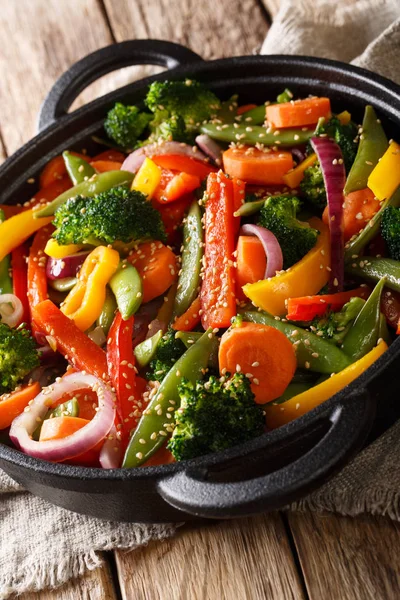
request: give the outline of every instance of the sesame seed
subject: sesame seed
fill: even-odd
[[[143,454],[141,452],[137,452],[139,453],[136,453],[136,459],[137,457],[140,461],[143,457]]]

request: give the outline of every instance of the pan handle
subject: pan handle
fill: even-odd
[[[327,421],[327,431],[311,449],[297,459],[282,468],[259,477],[230,482],[212,481],[206,479],[208,472],[192,466],[158,482],[158,490],[163,499],[174,507],[192,515],[207,518],[229,518],[246,515],[282,507],[310,492],[334,473],[352,456],[360,449],[370,431],[375,411],[375,406],[367,391],[363,389],[346,398],[343,402],[334,404],[330,409],[321,415],[319,421]],[[264,438],[263,452],[257,460],[265,462],[265,451],[277,444],[273,434]],[[294,427],[291,432],[291,437],[297,433],[300,447],[305,429],[299,418],[298,422],[293,422]],[[310,423],[315,426],[315,419]]]
[[[38,130],[41,131],[59,118],[66,114],[70,106],[80,93],[84,89],[91,83],[109,72],[129,66],[155,64],[169,69],[203,60],[200,56],[184,46],[170,42],[158,40],[144,39],[146,40],[130,40],[107,46],[88,55],[71,66],[55,83],[44,101],[40,111],[38,122]]]

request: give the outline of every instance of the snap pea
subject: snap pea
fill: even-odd
[[[266,108],[265,104],[263,104],[243,113],[243,114],[236,118],[237,121],[246,122],[247,126],[251,125],[262,125],[266,119]]]
[[[176,339],[181,339],[184,344],[186,348],[190,348],[193,344],[199,340],[203,334],[200,332],[191,332],[179,331],[175,335]],[[214,350],[212,351],[209,357],[208,366],[214,369],[218,369],[219,365],[218,360],[218,356],[219,344],[218,342]]]
[[[344,193],[347,194],[367,187],[368,177],[388,147],[388,141],[384,131],[380,122],[377,118],[375,111],[372,106],[367,105],[365,111],[357,154],[346,181]]]
[[[142,368],[148,365],[153,358],[155,353],[157,349],[158,344],[161,339],[163,335],[162,329],[149,338],[145,340],[136,346],[134,350],[134,354],[136,359],[137,364]]]
[[[140,306],[142,301],[142,282],[139,274],[136,268],[128,262],[123,261],[120,267],[110,280],[109,285],[113,293],[114,293],[117,305],[123,319],[126,320],[131,316],[136,313]]]
[[[65,277],[67,278],[63,278],[54,280],[49,280],[49,285],[55,290],[63,293],[68,292],[76,285],[77,281],[78,281],[76,277]]]
[[[384,276],[378,283],[371,294],[366,301],[363,307],[356,318],[352,326],[344,338],[342,345],[343,352],[354,362],[361,358],[366,354],[371,351],[376,344],[380,336],[379,334],[381,327],[380,301],[383,288],[386,282]]]
[[[106,336],[107,335],[115,316],[115,312],[117,309],[117,303],[114,295],[107,285],[106,292],[106,298],[101,312],[96,322],[97,326],[101,326]]]
[[[383,212],[387,206],[400,207],[400,188],[398,188],[394,194],[388,199],[384,201],[379,210],[372,218],[366,226],[353,240],[348,242],[345,246],[345,252],[344,257],[346,262],[354,261],[354,257],[358,257],[363,249],[372,241],[379,231]]]
[[[277,319],[266,312],[250,311],[240,311],[244,320],[271,326],[279,330],[295,345],[298,367],[302,368],[306,368],[311,371],[328,374],[332,373],[336,373],[349,366],[350,361],[344,352],[334,345],[311,332],[309,332],[295,325]]]
[[[274,400],[273,404],[280,404],[289,400],[293,397],[297,395],[306,391],[312,387],[313,387],[317,384],[314,382],[302,383],[298,383],[294,382],[289,384],[285,391],[278,399]]]
[[[67,171],[73,184],[76,185],[88,179],[93,176],[96,172],[94,168],[86,161],[80,157],[74,155],[67,151],[64,151],[62,154]]]
[[[43,208],[34,212],[34,217],[39,218],[53,216],[57,208],[63,204],[69,199],[78,195],[93,197],[100,193],[110,190],[111,188],[123,185],[130,185],[133,179],[133,174],[126,171],[119,170],[117,171],[110,171],[103,173],[93,175],[90,179],[79,184],[64,192]]]
[[[126,468],[138,467],[145,462],[161,447],[173,430],[174,422],[174,412],[179,406],[179,400],[178,386],[182,377],[184,377],[193,383],[202,378],[208,363],[209,356],[216,346],[217,341],[211,329],[203,334],[201,338],[186,351],[165,376],[157,392],[151,401],[140,420],[127,448],[122,466]]]
[[[262,144],[265,146],[273,146],[288,147],[305,143],[313,136],[314,129],[287,129],[273,133],[269,133],[265,127],[258,126],[238,125],[233,125],[223,126],[210,123],[202,124],[199,130],[203,133],[218,141],[240,143],[251,145]]]
[[[243,217],[252,215],[260,211],[263,207],[267,198],[262,198],[262,199],[250,202],[247,202],[241,205],[239,209],[234,213],[234,216],[238,217]]]
[[[198,290],[200,282],[200,274],[203,251],[203,229],[201,219],[201,210],[196,200],[191,205],[184,223],[183,232],[183,246],[181,267],[174,304],[173,314],[178,317],[184,313],[189,307],[198,294]]]
[[[6,255],[0,262],[0,294],[9,294],[13,292],[13,288],[12,281],[10,274],[10,255]],[[0,223],[5,222],[5,214],[3,209],[0,209]]]
[[[293,94],[289,88],[285,88],[283,92],[277,96],[277,103],[287,103],[291,101],[293,97]]]
[[[377,282],[386,276],[386,286],[391,289],[396,291],[400,291],[400,262],[389,258],[381,258],[365,256],[350,265],[346,265],[345,270],[347,274],[353,275],[372,282]]]

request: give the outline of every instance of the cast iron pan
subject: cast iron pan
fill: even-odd
[[[385,354],[353,384],[314,410],[286,426],[225,452],[166,466],[110,471],[55,464],[31,458],[0,443],[0,467],[33,493],[70,510],[107,519],[136,522],[155,522],[178,521],[197,518],[227,518],[275,509],[303,496],[323,483],[343,466],[364,444],[376,419],[376,435],[398,416],[395,399],[398,393],[396,366],[400,352],[399,338]],[[168,68],[167,78],[192,77],[204,82],[223,99],[238,92],[242,103],[264,101],[289,86],[296,95],[329,95],[336,112],[349,108],[356,121],[360,122],[365,104],[370,102],[376,108],[390,137],[400,138],[400,89],[393,83],[367,71],[332,61],[305,57],[273,56],[250,56],[206,62],[187,48],[163,41],[137,40],[122,43],[101,49],[78,62],[57,81],[43,105],[39,119],[39,134],[6,161],[0,169],[0,203],[23,202],[31,197],[33,188],[26,180],[37,175],[49,159],[66,148],[95,150],[90,136],[100,133],[106,112],[116,101],[141,103],[150,81],[166,78],[165,73],[133,83],[96,100],[71,114],[66,114],[74,99],[89,83],[115,69],[136,64],[156,64]]]

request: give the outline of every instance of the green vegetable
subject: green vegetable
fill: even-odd
[[[246,202],[240,206],[240,207],[234,214],[234,216],[238,216],[243,217],[250,216],[260,211],[266,201],[266,197],[259,200]]]
[[[216,114],[215,121],[226,124],[229,123],[233,123],[237,117],[238,95],[236,94],[231,96],[228,100],[221,102],[220,108],[217,110]]]
[[[181,257],[182,261],[173,311],[174,316],[180,316],[186,311],[198,295],[200,282],[200,274],[203,251],[203,229],[201,219],[201,210],[196,200],[191,205],[183,226],[183,249]]]
[[[6,255],[4,259],[0,261],[0,294],[6,294],[13,293],[13,289],[12,280],[10,276],[10,265],[11,267],[10,255]],[[0,209],[0,223],[4,222],[6,218],[3,209]]]
[[[349,302],[344,305],[340,311],[328,313],[325,317],[315,319],[312,323],[312,326],[316,329],[312,331],[327,340],[329,340],[336,344],[341,344],[347,333],[352,326],[354,321],[364,306],[365,302],[362,298],[354,297]]]
[[[152,138],[159,140],[160,138],[167,141],[176,141],[186,143],[193,143],[193,137],[187,131],[184,119],[179,115],[174,115],[165,120],[163,120],[158,124],[156,118],[151,122],[152,133]],[[162,118],[162,113],[158,116]]]
[[[85,181],[64,192],[49,204],[43,208],[34,212],[34,217],[39,218],[53,216],[58,208],[69,200],[79,196],[92,197],[109,190],[118,186],[127,186],[131,184],[133,179],[133,174],[126,171],[119,170],[117,171],[111,171],[92,176],[88,181]]]
[[[106,335],[107,335],[114,319],[116,310],[117,310],[117,305],[115,297],[107,285],[106,292],[106,298],[103,306],[102,311],[96,322],[97,326],[101,327]]]
[[[353,164],[348,175],[344,190],[344,194],[348,194],[354,191],[366,188],[368,181],[368,177],[388,147],[388,141],[384,131],[380,122],[377,118],[375,111],[372,106],[367,105],[365,110],[358,150]]]
[[[29,372],[39,365],[39,358],[38,353],[35,347],[35,343],[30,334],[31,333],[22,326],[14,330],[4,323],[0,323],[0,394],[11,392],[22,380]]]
[[[200,132],[206,134],[218,141],[239,143],[250,145],[262,144],[266,146],[271,146],[288,147],[305,143],[312,137],[314,133],[312,129],[304,131],[301,129],[284,129],[277,135],[268,132],[265,127],[257,126],[251,126],[252,131],[247,131],[249,124],[244,124],[237,127],[230,125],[224,128],[219,125],[211,123],[205,123],[200,126]]]
[[[148,201],[145,195],[136,190],[128,190],[122,187],[117,187],[92,197],[87,197],[79,195],[70,199],[56,210],[54,224],[57,228],[53,236],[60,245],[89,243],[94,245],[103,244],[112,244],[118,240],[127,243],[144,239],[165,240],[165,231],[160,214]]]
[[[396,260],[400,260],[400,207],[387,206],[382,213],[381,228],[382,236],[386,242],[388,247],[390,257]]]
[[[319,120],[314,135],[318,137],[322,135],[327,136],[332,139],[337,143],[341,150],[346,171],[349,172],[356,156],[357,150],[357,143],[355,140],[357,133],[357,126],[351,121],[347,124],[342,124],[337,117],[333,117],[327,121],[323,118]]]
[[[119,311],[121,314],[123,320],[127,320],[131,316],[136,313],[140,306],[142,301],[142,282],[139,274],[136,268],[129,263],[123,261],[116,273],[112,277],[109,282],[109,285],[115,297]]]
[[[343,351],[347,354],[352,361],[356,361],[372,350],[377,343],[380,336],[381,324],[380,301],[383,288],[386,282],[383,277],[376,286],[364,305],[345,337],[342,346]]]
[[[262,434],[264,430],[264,417],[262,407],[255,403],[249,380],[242,374],[236,373],[228,382],[225,377],[223,383],[216,376],[212,376],[205,382],[201,381],[191,382],[183,379],[178,387],[181,404],[179,409],[175,412],[176,425],[168,446],[176,460],[185,460],[226,449],[254,438]]]
[[[147,113],[141,112],[139,108],[135,106],[128,106],[121,103],[116,103],[114,107],[108,113],[104,125],[105,130],[108,136],[113,140],[121,147],[125,149],[132,149],[136,146],[138,139],[146,128],[152,119],[152,115]]]
[[[158,345],[163,335],[162,329],[160,330],[152,336],[150,338],[146,339],[135,347],[134,352],[137,364],[142,368],[148,365],[150,361],[154,358]]]
[[[145,411],[129,443],[122,466],[130,468],[139,466],[145,462],[161,447],[173,430],[174,422],[174,412],[179,406],[180,399],[178,389],[179,382],[184,378],[193,383],[202,377],[205,372],[210,355],[217,343],[216,338],[209,329],[205,332],[202,337],[177,360],[162,381],[158,390]]]
[[[386,318],[385,316],[382,312],[380,315],[380,324],[378,336],[378,339],[383,339],[381,340],[385,341],[388,346],[392,343],[392,339],[388,328]]]
[[[386,277],[386,286],[391,289],[396,291],[400,291],[400,262],[389,258],[382,258],[363,256],[362,258],[351,264],[346,265],[345,269],[346,273],[356,276],[368,281],[379,282],[382,278]]]
[[[184,344],[186,348],[190,348],[193,344],[199,340],[203,334],[200,332],[193,332],[177,331],[174,338],[181,340]],[[214,351],[210,354],[208,365],[209,368],[218,372],[219,364],[218,358],[218,354],[219,344],[217,344]]]
[[[262,105],[247,111],[235,119],[238,121],[246,122],[247,126],[257,125],[261,125],[265,122],[266,118],[266,108],[265,104]]]
[[[315,246],[319,232],[307,223],[297,220],[296,215],[300,207],[300,200],[294,196],[290,197],[281,195],[283,196],[272,196],[267,199],[261,209],[258,224],[274,233],[281,247],[284,261],[283,268],[287,269],[300,260]]]
[[[63,293],[68,292],[76,285],[77,281],[78,281],[76,277],[65,277],[67,278],[63,278],[54,280],[48,280],[49,286],[59,292]]]
[[[297,395],[306,391],[315,385],[315,381],[306,383],[306,382],[293,383],[293,382],[289,384],[285,391],[278,399],[274,400],[274,404],[280,404],[288,400]]]
[[[150,361],[149,370],[146,376],[147,379],[161,382],[165,376],[178,359],[185,353],[186,348],[182,341],[175,336],[176,332],[172,329],[169,329],[162,337],[157,346],[153,359]]]
[[[305,368],[315,372],[330,374],[339,372],[350,364],[348,357],[336,346],[311,332],[305,330],[295,325],[279,320],[265,312],[241,310],[240,313],[246,321],[268,325],[277,329],[283,333],[292,343],[296,343],[296,355],[299,368]]]
[[[285,103],[290,102],[293,98],[293,94],[289,88],[285,88],[283,92],[277,96],[277,103]]]
[[[64,151],[62,155],[63,157],[66,168],[72,182],[74,186],[75,185],[79,184],[93,176],[96,172],[94,168],[86,161],[80,157],[74,155],[67,151]]]
[[[300,190],[306,200],[320,211],[323,211],[327,204],[327,200],[323,176],[319,162],[316,162],[305,170],[303,179],[300,184]]]

